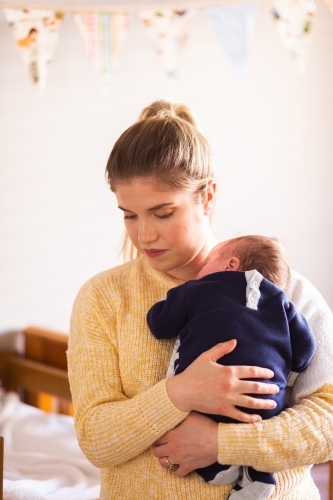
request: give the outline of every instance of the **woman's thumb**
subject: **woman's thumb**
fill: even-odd
[[[206,352],[211,360],[215,362],[221,358],[235,349],[237,343],[236,339],[231,339],[231,340],[215,345],[215,346],[207,351]]]

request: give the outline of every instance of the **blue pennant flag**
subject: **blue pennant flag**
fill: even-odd
[[[244,83],[245,79],[248,53],[254,30],[254,25],[257,6],[254,4],[237,4],[223,7],[214,7],[206,8],[205,11],[209,18],[232,65],[236,73],[239,83]]]

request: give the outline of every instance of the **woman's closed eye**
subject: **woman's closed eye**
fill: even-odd
[[[159,219],[166,219],[170,218],[173,214],[174,213],[173,211],[165,214],[154,214],[155,217]]]
[[[155,217],[159,219],[167,219],[169,218],[173,215],[173,211],[165,214],[154,214],[154,218]],[[132,214],[133,215],[126,214],[128,215],[124,215],[124,220],[134,220],[137,216],[138,215]]]

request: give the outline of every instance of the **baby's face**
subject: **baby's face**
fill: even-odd
[[[221,256],[222,247],[226,245],[227,241],[218,244],[212,249],[207,258],[201,270],[197,276],[197,280],[209,274],[217,272],[224,271],[228,268],[228,264],[231,256]]]

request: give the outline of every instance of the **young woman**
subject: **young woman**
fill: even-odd
[[[228,498],[233,485],[216,486],[206,483],[194,470],[215,463],[250,466],[262,471],[274,472],[277,484],[271,499],[301,500],[320,499],[307,466],[332,459],[333,397],[333,324],[332,315],[323,299],[307,280],[293,272],[288,295],[309,322],[317,341],[317,351],[309,368],[299,376],[289,400],[293,406],[272,419],[261,421],[259,415],[247,413],[238,408],[272,409],[275,404],[271,399],[261,399],[260,395],[277,393],[278,387],[268,382],[273,372],[260,367],[224,366],[215,362],[237,347],[233,339],[206,351],[183,372],[173,377],[165,378],[175,340],[157,340],[150,334],[146,321],[147,310],[174,286],[196,277],[209,252],[216,243],[209,221],[215,198],[215,184],[208,144],[197,128],[188,108],[160,101],[144,109],[138,122],[123,133],[114,146],[107,165],[108,180],[124,216],[127,233],[140,256],[126,264],[100,274],[83,285],[74,304],[68,350],[69,375],[75,410],[75,425],[80,446],[90,461],[101,469],[101,500],[190,499],[223,500]],[[218,424],[201,413],[229,416],[250,425]],[[246,379],[266,379],[266,383]]]

